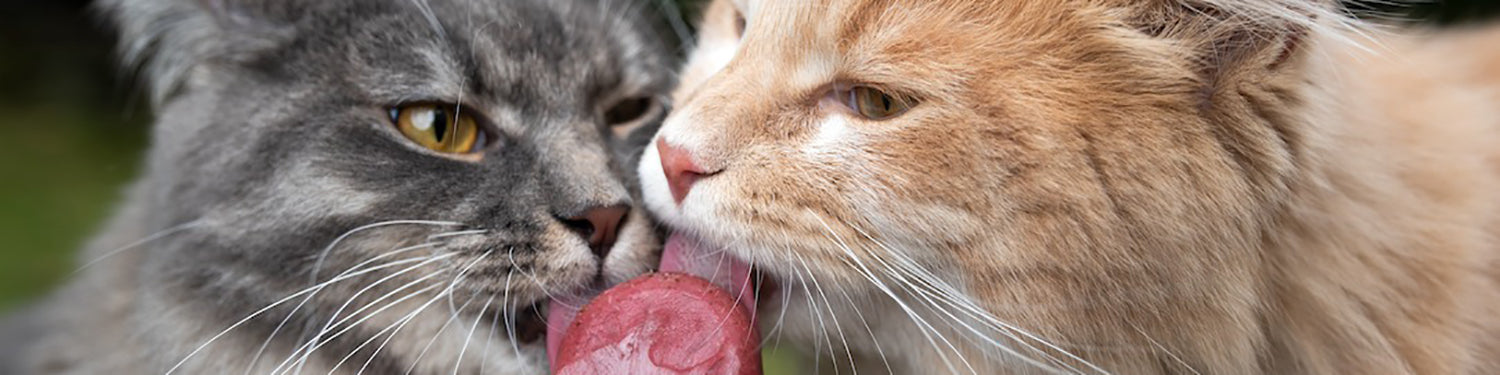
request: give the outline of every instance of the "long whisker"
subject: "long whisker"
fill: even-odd
[[[276,307],[300,296],[314,292],[332,284],[373,272],[392,267],[421,260],[421,259],[397,261],[370,268],[344,276],[335,278],[302,290],[274,302],[254,312],[213,336],[197,347],[181,360],[172,366],[164,375],[169,375],[173,373],[195,356],[201,352],[214,342],[235,329],[245,324],[256,317]]]
[[[457,320],[458,316],[456,309],[436,332],[414,359],[403,374],[407,375],[411,374],[428,352],[450,325]],[[462,305],[457,308],[461,310],[465,308],[476,299],[477,292],[472,294]]]
[[[508,268],[503,288],[502,307],[508,336],[513,350],[517,357],[521,357],[518,340],[515,334],[516,329],[515,318],[512,314],[511,308],[507,308],[509,304],[510,296],[510,291],[512,287],[512,282],[516,269],[513,256],[514,248],[512,247],[507,249],[507,256],[510,260],[512,267]]]
[[[134,249],[146,244],[174,234],[180,233],[187,230],[197,228],[206,224],[206,220],[201,219],[192,221],[163,230],[136,241],[107,252],[97,257],[74,270],[73,274],[75,275],[99,263],[129,250]]]
[[[561,305],[566,306],[572,309],[579,309],[582,307],[564,302],[567,298],[560,298],[544,287],[546,284],[541,281],[534,272],[518,268],[522,274],[526,276],[539,287],[539,288],[548,299]],[[514,261],[512,261],[512,265],[515,265]]]
[[[349,313],[350,314],[342,319],[337,319],[343,309],[343,307],[332,315],[324,328],[319,331],[319,334],[328,332],[331,328],[340,326],[372,307],[375,304],[405,289],[439,275],[439,273],[435,272],[413,280],[378,297],[371,302]],[[439,257],[434,257],[414,266],[396,272],[366,287],[361,292],[366,291],[386,281],[391,279],[413,271],[433,262],[439,261],[454,254],[445,254],[445,256]],[[359,293],[357,293],[344,305],[347,306],[357,298]],[[313,341],[317,341],[316,336]]]
[[[887,370],[889,374],[894,374],[894,370],[889,362],[880,342],[878,338],[873,331],[861,310],[846,290],[842,289],[836,289],[840,291],[846,301],[859,319],[865,330],[870,337],[882,362]]]
[[[310,278],[313,283],[317,283],[318,277],[326,258],[336,246],[349,237],[362,232],[373,229],[391,226],[402,225],[421,225],[445,227],[458,227],[465,224],[454,222],[438,221],[410,220],[395,220],[365,225],[348,231],[334,239],[324,250],[320,252],[312,268],[312,272]]]
[[[977,329],[963,319],[956,316],[950,311],[943,308],[944,304],[938,302],[929,289],[930,285],[923,278],[914,280],[901,272],[899,267],[894,267],[878,255],[871,254],[872,259],[884,267],[883,273],[891,278],[906,291],[925,302],[924,306],[946,318],[949,326],[955,328],[962,328],[972,333],[980,340],[993,347],[997,348],[1022,360],[1034,366],[1049,372],[1066,372],[1027,356],[1004,344]],[[1007,330],[999,330],[1001,334],[1016,341],[1030,350],[1041,354],[1051,361],[1060,363],[1069,369],[1068,373],[1075,373],[1079,371],[1064,363],[1060,362],[1046,353],[1039,350],[1017,337]],[[960,336],[971,341],[976,337]],[[960,327],[953,327],[956,323]]]
[[[766,345],[772,337],[776,337],[776,341],[772,346],[779,346],[780,333],[784,323],[784,319],[787,311],[790,297],[788,292],[776,293],[780,294],[782,298],[780,309],[777,320],[774,326],[768,331],[766,336],[762,338],[761,347],[765,347]],[[765,277],[765,273],[760,273],[758,274],[762,279]]]
[[[449,283],[449,290],[456,288],[457,284],[464,278],[471,269],[484,259],[491,255],[492,251],[490,249],[460,269]],[[459,309],[455,308],[451,293],[449,293],[447,300],[451,313],[458,314]]]
[[[775,338],[774,347],[779,347],[780,345],[781,333],[786,315],[790,305],[790,293],[785,291],[778,293],[782,296],[781,305],[781,310],[778,316],[777,323],[769,333],[767,337],[774,336]],[[787,249],[786,253],[791,253],[790,249]],[[763,347],[765,343],[763,339],[762,345]]]
[[[1138,325],[1132,324],[1132,327],[1145,338],[1154,346],[1164,353],[1175,362],[1184,367],[1196,375],[1201,375],[1203,374],[1186,362],[1181,358],[1149,335],[1141,328]]]
[[[958,355],[960,361],[973,375],[978,373],[957,348],[940,332],[917,313],[905,300],[901,298],[888,286],[875,275],[859,258],[848,245],[827,223],[823,222],[822,224],[848,258],[854,261],[860,274],[870,281],[882,292],[892,299],[904,313],[916,323],[924,337],[943,361],[951,373],[958,373],[957,369],[951,361],[938,346],[938,341],[940,341]],[[933,339],[935,334],[937,340]]]
[[[296,362],[298,373],[315,350],[324,346],[332,339],[352,329],[357,325],[390,307],[390,304],[377,310],[356,322],[345,325],[360,316],[360,314],[406,289],[416,285],[440,274],[435,272],[405,284],[380,296],[353,312],[343,319],[335,321],[338,313],[331,317],[328,324],[321,329],[307,342],[292,353],[292,357],[298,357]],[[433,262],[455,255],[456,254],[445,254],[432,257],[414,266],[399,271],[387,276],[375,284],[382,283],[386,280],[408,273]],[[329,333],[334,327],[346,327],[326,340],[322,340],[325,334]],[[349,298],[351,303],[358,296]],[[289,362],[283,362],[278,368],[282,367]],[[366,291],[375,285],[369,285],[365,289]],[[307,349],[306,353],[301,353],[302,349]]]
[[[492,294],[487,300],[485,304],[481,306],[481,311],[477,315],[474,322],[465,338],[464,344],[461,348],[454,365],[453,371],[453,375],[457,375],[462,365],[462,361],[471,342],[472,337],[485,313],[495,298]]]
[[[283,362],[288,364],[293,363],[298,365],[294,367],[286,367],[286,371],[296,370],[295,373],[300,373],[303,365],[305,365],[312,354],[329,343],[361,325],[367,321],[376,317],[385,311],[402,303],[409,299],[433,290],[441,286],[440,284],[435,284],[413,292],[389,303],[372,312],[367,314],[359,320],[345,326],[343,329],[332,335],[327,339],[310,348],[299,358],[294,362]]]
[[[379,354],[396,335],[419,314],[429,308],[437,301],[443,298],[444,294],[451,293],[453,289],[449,288],[441,292],[440,294],[429,300],[402,319],[397,327],[386,338],[381,344],[371,355],[361,367],[357,374],[362,374]],[[370,339],[380,336],[378,334]],[[365,345],[361,343],[361,348]]]
[[[856,226],[848,225],[868,240],[874,243],[887,255],[895,259],[896,263],[891,263],[878,254],[870,253],[871,257],[886,269],[885,273],[894,278],[910,291],[926,301],[930,307],[951,319],[950,324],[958,324],[988,344],[1041,369],[1051,372],[1082,373],[1077,368],[1030,344],[1027,339],[1038,342],[1088,366],[1100,373],[1108,374],[1108,372],[1037,336],[1010,324],[1001,321],[981,308],[974,302],[932,273],[870,235]],[[1042,355],[1046,359],[1067,369],[1067,371],[1039,362],[1003,344],[980,331],[948,310],[941,307],[945,305],[959,309],[959,312],[976,319],[1029,350]]]
[[[812,281],[814,289],[818,291],[818,296],[822,299],[828,311],[830,319],[833,323],[840,340],[844,343],[843,347],[852,370],[857,374],[858,368],[846,337],[845,336],[841,325],[838,321],[836,314],[832,311],[833,307],[826,294],[822,288],[818,278],[811,270],[803,256],[797,255],[796,257],[803,269]],[[835,364],[835,372],[838,373],[837,368]],[[810,294],[809,299],[814,298]]]
[[[268,337],[264,340],[247,366],[243,375],[249,375],[255,364],[257,364],[272,341],[284,328],[297,312],[316,296],[319,292],[315,291],[304,298],[297,304],[277,326]],[[355,270],[382,259],[407,252],[430,247],[429,244],[420,245],[402,248],[380,254],[370,259],[355,265],[341,272],[336,278],[344,276]]]
[[[315,342],[334,325],[336,321],[342,313],[347,308],[362,295],[372,289],[381,285],[390,280],[412,271],[430,264],[457,255],[453,253],[449,253],[431,257],[430,258],[410,267],[394,272],[379,279],[371,283],[350,296],[345,303],[344,303],[332,313],[325,324],[311,340]],[[417,280],[423,280],[438,275],[434,273]],[[359,310],[350,314],[351,317],[358,314]],[[365,306],[367,309],[370,305]]]
[[[721,316],[713,331],[709,334],[702,335],[700,340],[706,340],[709,338],[714,337],[724,328],[724,324],[728,322],[729,318],[733,315],[734,310],[731,309]],[[735,291],[736,294],[733,306],[739,306],[744,297],[744,293],[740,293],[740,291]],[[746,279],[744,282],[748,284],[751,274],[746,273]],[[721,256],[720,261],[726,259],[722,256],[726,252],[720,251]],[[717,268],[722,268],[722,264],[718,267],[716,267],[716,274],[717,272]],[[707,341],[700,341],[699,345]],[[716,276],[709,279],[711,280],[717,277]]]
[[[795,273],[798,279],[797,285],[801,286],[804,292],[807,296],[806,300],[809,317],[812,321],[818,325],[817,330],[822,335],[827,343],[830,354],[834,349],[830,338],[827,334],[826,322],[824,322],[821,310],[815,307],[814,296],[811,290],[804,270],[796,270]],[[823,351],[821,346],[825,343],[814,340],[814,353],[819,354],[813,358],[815,367],[822,369],[819,365],[821,361]],[[837,373],[837,368],[835,365],[835,370]]]
[[[495,338],[495,332],[499,330],[498,322],[504,318],[502,313],[504,308],[498,309],[493,313],[491,320],[491,326],[487,335],[484,349],[484,353],[479,363],[480,369],[480,375],[483,375],[487,370],[490,357],[492,352],[491,348]],[[506,305],[505,301],[502,301],[502,306]],[[514,346],[514,337],[511,340]],[[511,334],[512,338],[515,335]]]
[[[442,298],[442,294],[440,293],[395,321],[389,326],[377,332],[350,351],[346,356],[342,358],[330,368],[328,375],[332,375],[335,371],[360,351],[377,339],[384,335],[386,339],[377,348],[364,363],[357,374],[361,374],[373,361],[390,340],[395,337],[404,326],[433,303]],[[434,284],[417,291],[416,295],[424,293],[443,284]],[[429,278],[424,276],[423,280]]]
[[[481,229],[479,230],[472,230],[449,232],[430,235],[427,238],[428,241],[455,237],[477,235],[487,234],[490,231],[486,229]]]
[[[961,313],[979,320],[1032,351],[1041,354],[1049,360],[1059,364],[1076,373],[1080,371],[1070,365],[1031,345],[1027,340],[1035,341],[1068,357],[1084,364],[1096,372],[1108,374],[1109,372],[1053,344],[1049,341],[1020,328],[1002,321],[987,312],[950,285],[941,281],[938,277],[874,238],[859,228],[851,225],[850,227],[881,248],[889,256],[899,262],[893,265],[880,256],[872,253],[872,258],[886,267],[893,276],[911,282],[900,274],[904,272],[926,287],[912,289],[923,298],[934,297],[944,304],[931,302],[932,306],[946,305],[959,309]],[[1038,363],[981,333],[961,320],[954,317],[955,321],[990,343],[1041,368],[1056,372],[1060,370]],[[951,315],[947,310],[941,310],[946,314]]]

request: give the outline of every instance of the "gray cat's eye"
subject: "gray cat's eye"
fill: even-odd
[[[611,126],[616,126],[632,124],[654,113],[660,106],[660,101],[653,97],[647,96],[643,96],[624,99],[618,102],[604,112],[604,120]]]
[[[482,150],[486,145],[490,137],[472,113],[466,113],[460,106],[431,104],[423,103],[398,106],[390,109],[390,119],[403,136],[418,145],[433,151],[448,154],[471,154]]]

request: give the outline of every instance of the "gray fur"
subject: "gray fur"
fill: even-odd
[[[531,320],[531,306],[553,295],[634,276],[654,265],[658,237],[639,209],[633,209],[612,252],[602,261],[562,220],[594,207],[638,202],[634,180],[623,166],[633,165],[662,115],[658,110],[632,130],[611,129],[601,114],[615,99],[662,96],[672,85],[669,54],[648,14],[655,7],[646,0],[102,0],[97,6],[120,27],[124,58],[139,68],[159,115],[145,173],[127,193],[122,209],[83,254],[75,279],[43,303],[9,318],[0,340],[0,374],[138,374],[267,373],[283,362],[306,373],[324,373],[347,357],[339,372],[394,373],[545,373],[541,343],[516,339],[509,324]],[[459,103],[483,117],[500,140],[479,163],[453,160],[416,147],[396,133],[386,112],[391,106],[414,102]],[[408,259],[405,263],[336,282],[329,281],[370,260],[361,270]],[[322,345],[304,359],[285,360],[310,341]],[[339,320],[359,311],[352,323],[323,330],[345,303]],[[282,303],[275,303],[321,283],[328,286]],[[431,242],[431,246],[388,255],[390,251]],[[357,231],[361,226],[411,220]]]

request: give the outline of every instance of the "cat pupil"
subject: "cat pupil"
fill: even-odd
[[[435,110],[432,127],[434,130],[435,140],[440,143],[444,141],[448,130],[448,117],[444,109],[439,108]]]

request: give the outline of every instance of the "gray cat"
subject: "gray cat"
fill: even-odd
[[[672,85],[671,58],[644,0],[102,0],[97,6],[119,25],[126,57],[139,66],[155,100],[157,117],[145,175],[129,190],[123,208],[82,256],[86,264],[68,285],[41,304],[12,318],[0,340],[0,374],[474,373],[523,374],[547,372],[538,305],[550,296],[628,279],[652,267],[660,242],[638,201],[631,167],[665,111],[662,96]]]

